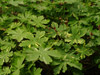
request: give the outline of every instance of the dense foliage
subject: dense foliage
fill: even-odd
[[[98,65],[98,68],[100,68],[100,17],[100,0],[0,0],[0,75],[52,75],[56,75],[70,71],[72,75],[83,75],[84,71],[85,70],[93,66]],[[85,68],[84,64],[85,64],[87,63],[91,66],[89,66]]]

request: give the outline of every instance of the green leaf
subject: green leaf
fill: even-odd
[[[99,63],[98,68],[100,68],[100,64]]]
[[[50,1],[48,1],[42,0],[43,2],[38,4],[39,3],[35,4],[37,3],[34,3],[33,8],[39,12],[46,10],[50,10],[50,7],[48,7]],[[40,2],[41,0],[39,0]],[[36,1],[37,1],[37,0],[36,0]]]
[[[34,67],[32,72],[31,75],[41,75],[41,73],[42,69],[40,68],[36,68]]]
[[[30,24],[34,25],[33,26],[45,28],[46,26],[44,25],[49,23],[49,20],[44,19],[44,16],[38,16],[38,17],[34,15],[33,14],[32,19],[34,21],[30,21]]]
[[[38,46],[39,45],[43,45],[44,43],[45,42],[49,39],[46,37],[44,37],[45,33],[44,31],[39,32],[41,31],[37,31],[34,38],[34,35],[32,38],[31,35],[29,39],[31,40],[26,40],[21,42],[23,43],[20,43],[20,46],[28,46],[28,47],[32,45]]]
[[[59,67],[58,65],[54,70],[54,74],[59,74],[61,69],[63,69],[63,71],[61,72],[65,73],[67,69],[66,65],[67,67],[67,64],[65,63],[61,63],[60,65],[59,63]]]
[[[11,35],[11,38],[14,39],[15,39],[19,42],[25,38],[28,38],[28,34],[30,36],[31,34],[31,36],[33,35],[29,32],[26,32],[26,31],[20,28],[15,29],[17,30],[9,30],[7,31],[8,35]]]
[[[23,23],[28,23],[31,19],[32,21],[32,15],[33,17],[32,13],[27,11],[28,12],[23,13],[25,14],[21,13],[23,14],[18,14],[17,20],[18,19]]]
[[[9,0],[8,3],[12,5],[17,6],[20,4],[24,4],[23,0],[19,1],[21,0],[13,1],[15,0]]]
[[[6,50],[10,51],[11,49],[15,47],[15,43],[11,41],[3,40],[0,39],[1,48],[0,46],[1,50]]]
[[[18,27],[21,26],[22,23],[18,22],[19,23],[13,23],[9,24],[10,29],[13,29]]]
[[[1,53],[0,51],[0,60],[1,64],[0,65],[3,65],[4,62],[8,62],[10,58],[13,54],[13,52],[6,51],[2,51]]]
[[[68,52],[67,54],[63,56],[63,59],[62,57],[60,61],[58,60],[53,61],[52,65],[53,65],[57,66],[54,68],[54,71],[55,75],[60,73],[61,70],[64,74],[65,73],[67,69],[67,65],[69,65],[71,67],[78,68],[76,69],[82,70],[82,65],[83,64],[79,63],[79,58],[78,58],[72,53],[69,54]]]
[[[79,46],[73,46],[77,49],[76,50],[80,56],[81,59],[86,58],[84,57],[89,56],[93,54],[95,52],[93,50],[82,46],[78,47]]]
[[[69,4],[76,3],[74,2],[79,2],[79,0],[59,0],[61,1],[56,1],[60,3],[61,2],[67,2]]]
[[[56,32],[56,36],[57,35],[61,36],[62,32],[63,34],[64,32],[67,28],[65,24],[64,24],[57,26],[59,25],[55,22],[52,22],[51,26],[54,28],[54,32],[52,33]]]
[[[58,51],[54,50],[50,51],[50,48],[44,48],[39,46],[39,48],[35,48],[25,49],[24,51],[26,54],[26,59],[29,61],[35,61],[39,59],[41,61],[46,62],[44,63],[48,64],[53,61],[52,60],[51,56],[54,57],[60,57],[61,55]]]
[[[24,62],[25,56],[26,55],[19,53],[21,52],[19,52],[15,53],[15,57],[14,55],[11,65],[11,68],[9,68],[13,71],[12,75],[20,75],[20,69],[24,67],[23,60]]]
[[[11,73],[10,68],[8,67],[3,67],[3,69],[0,68],[0,75],[7,75]]]
[[[100,37],[96,38],[96,41],[99,46],[100,44]]]
[[[72,67],[74,67],[80,70],[82,70],[82,64],[81,64],[78,62],[74,62],[70,63],[72,62],[67,62],[68,65]]]
[[[20,75],[20,70],[19,69],[17,70],[16,71],[11,74],[13,75]]]

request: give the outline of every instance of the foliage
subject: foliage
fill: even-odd
[[[91,65],[93,65],[97,64],[100,69],[100,50],[99,52],[100,46],[100,11],[99,13],[100,7],[100,0],[0,0],[0,75],[41,75],[41,74],[45,75],[44,71],[48,65],[52,70],[54,75],[57,75],[61,73],[65,73],[66,71],[70,71],[70,69],[72,69],[71,71],[73,75],[79,71],[82,75],[82,71],[85,69],[83,60],[87,59],[88,57],[92,57],[94,54],[93,60],[94,64]]]

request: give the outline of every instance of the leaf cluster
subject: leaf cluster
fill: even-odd
[[[100,50],[99,52],[100,46],[100,11],[99,13],[100,7],[100,0],[0,0],[0,75],[39,75],[44,74],[45,69],[52,68],[53,73],[50,75],[57,75],[61,73],[64,73],[68,71],[71,71],[71,73],[79,75],[85,70],[83,60],[87,59],[89,57],[95,56],[93,59],[93,64],[91,63],[89,64],[93,65],[97,64],[100,69]],[[80,71],[79,74],[76,70]]]

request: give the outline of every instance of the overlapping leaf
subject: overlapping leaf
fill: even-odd
[[[10,42],[5,40],[1,40],[0,38],[0,49],[2,50],[6,50],[10,51],[11,49],[15,47],[14,41],[13,43],[12,41]]]
[[[13,52],[6,51],[2,51],[1,53],[0,51],[0,65],[3,65],[4,62],[8,62],[10,57],[13,55]]]
[[[29,38],[26,36],[30,35],[28,36],[32,35],[31,36],[33,35],[29,32],[26,32],[24,29],[18,28],[15,30],[9,30],[7,31],[8,35],[11,35],[11,38],[14,39],[15,39],[19,42],[25,38]]]
[[[44,45],[42,44],[48,40],[48,38],[43,36],[45,35],[45,32],[43,31],[39,32],[41,31],[37,31],[34,38],[34,35],[33,37],[29,37],[30,40],[21,41],[23,42],[19,44],[21,45],[19,46],[23,46],[25,47],[28,46],[26,47],[33,45],[37,46],[40,45]]]
[[[68,33],[66,33],[71,35],[69,36],[70,37],[66,36],[65,40],[66,42],[77,43],[82,44],[86,41],[80,37],[82,37],[87,33],[87,29],[85,28],[82,29],[78,26],[72,26],[72,30],[71,28],[72,32],[72,34]]]
[[[47,26],[44,24],[48,24],[49,22],[49,20],[44,19],[44,16],[36,16],[34,15],[31,17],[33,21],[30,21],[30,25],[31,23],[32,25],[37,27],[41,27],[45,28]]]
[[[78,57],[73,54],[68,54],[64,56],[64,60],[62,57],[61,61],[57,61],[59,60],[53,62],[52,65],[56,65],[55,69],[54,70],[55,74],[59,74],[62,69],[63,74],[64,73],[65,73],[67,69],[67,65],[69,65],[70,66],[81,70],[82,68],[82,64],[78,62],[79,58],[76,58]]]
[[[60,57],[61,56],[59,52],[56,50],[50,50],[50,48],[49,47],[45,48],[44,48],[40,46],[38,48],[34,48],[34,47],[26,49],[25,50],[24,52],[26,53],[26,60],[30,61],[34,61],[39,60],[45,62],[46,64],[50,64],[48,63],[52,62],[52,60],[51,56],[54,57]]]
[[[20,75],[20,69],[24,67],[23,61],[24,61],[25,56],[19,52],[17,53],[15,53],[15,55],[12,61],[12,64],[10,69],[11,69],[13,73],[11,74],[14,75]]]

